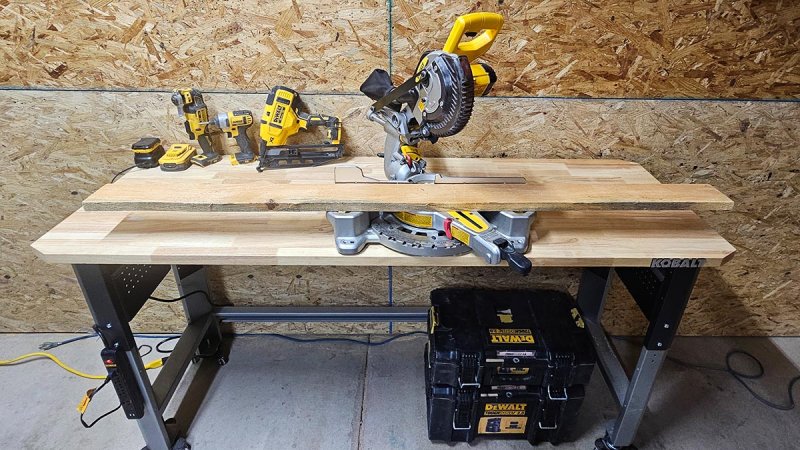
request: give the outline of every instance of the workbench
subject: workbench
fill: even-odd
[[[489,187],[381,185],[376,195],[371,186],[334,184],[333,171],[336,165],[357,165],[367,176],[382,177],[382,161],[378,158],[351,158],[328,166],[257,173],[252,165],[230,166],[227,160],[203,169],[195,167],[180,173],[136,169],[86,199],[82,207],[35,242],[32,247],[46,262],[71,264],[105,345],[121,349],[134,369],[131,374],[143,396],[144,412],[137,421],[148,449],[170,450],[189,425],[167,423],[162,416],[189,364],[198,355],[217,355],[221,336],[219,322],[310,321],[426,321],[428,307],[214,307],[205,266],[220,265],[467,266],[484,266],[483,260],[475,255],[433,258],[404,256],[378,245],[370,245],[359,255],[345,256],[336,252],[332,230],[323,209],[342,210],[354,207],[397,209],[403,208],[458,209],[499,206],[503,209],[536,209],[531,248],[527,254],[535,270],[542,267],[583,267],[577,299],[598,354],[599,368],[620,408],[617,418],[609,426],[601,444],[622,447],[632,444],[643,416],[657,374],[676,333],[700,269],[724,264],[736,250],[692,210],[730,210],[733,202],[710,186],[661,184],[637,163],[603,160],[429,159],[430,170],[458,176],[496,175],[524,176],[528,184]],[[165,365],[153,382],[148,379],[129,324],[169,271],[174,275],[181,296],[191,293],[182,302],[188,324]],[[629,378],[600,322],[613,271],[617,274],[649,322],[639,359]]]

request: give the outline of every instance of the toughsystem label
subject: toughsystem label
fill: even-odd
[[[490,343],[495,344],[532,344],[535,342],[531,329],[505,329],[489,328]]]

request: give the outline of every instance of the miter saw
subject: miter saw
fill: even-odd
[[[382,124],[387,134],[383,153],[386,181],[364,177],[359,167],[337,167],[335,171],[336,183],[458,183],[493,184],[526,183],[522,177],[452,177],[426,171],[426,164],[416,145],[425,140],[435,143],[441,138],[454,135],[461,131],[470,119],[475,96],[487,95],[496,79],[495,72],[487,64],[474,61],[489,49],[503,24],[503,16],[492,13],[472,13],[458,18],[442,50],[427,52],[422,56],[413,76],[395,88],[387,71],[376,69],[361,86],[361,91],[375,101],[368,113],[369,120]],[[334,226],[337,249],[343,254],[357,254],[369,243],[378,243],[402,253],[418,256],[450,256],[474,252],[492,265],[504,260],[516,271],[526,275],[531,269],[531,262],[523,255],[528,248],[533,212],[421,211],[398,212],[328,212],[328,218]],[[464,35],[472,38],[463,42]]]

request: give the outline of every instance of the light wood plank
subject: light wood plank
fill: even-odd
[[[457,257],[427,258],[405,256],[378,245],[369,245],[360,255],[339,255],[334,244],[332,228],[322,212],[216,213],[120,212],[107,211],[95,212],[79,210],[33,244],[39,256],[52,263],[146,264],[267,265],[412,266],[483,266],[483,260],[471,254]],[[735,249],[691,211],[626,211],[582,212],[540,212],[532,230],[538,237],[528,254],[535,266],[649,266],[652,258],[705,258],[708,266],[720,265],[734,254]]]
[[[220,212],[357,210],[366,211],[469,209],[474,210],[542,210],[663,209],[727,210],[733,207],[733,202],[711,185],[663,185],[644,175],[632,163],[583,160],[574,163],[561,161],[470,159],[441,159],[434,162],[432,171],[440,169],[446,175],[469,176],[523,176],[528,181],[525,185],[334,184],[333,173],[336,166],[359,165],[357,160],[317,167],[272,171],[259,174],[250,167],[231,167],[227,161],[210,167],[175,174],[154,170],[146,170],[104,186],[82,202],[85,208],[94,211],[216,211]],[[366,175],[379,177],[379,159],[374,158],[364,165]],[[627,184],[628,176],[646,184]]]

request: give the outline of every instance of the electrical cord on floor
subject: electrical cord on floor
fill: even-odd
[[[794,377],[789,381],[787,389],[788,393],[789,403],[785,405],[779,404],[771,401],[754,391],[754,389],[747,384],[745,380],[757,380],[762,378],[765,374],[765,370],[761,361],[754,355],[746,351],[738,349],[733,349],[728,352],[725,357],[725,366],[712,366],[692,363],[670,356],[665,357],[669,361],[687,368],[722,372],[730,375],[737,381],[757,400],[764,405],[777,410],[784,411],[788,411],[792,410],[796,407],[796,403],[793,391],[795,384],[800,383],[800,375]],[[739,371],[733,368],[732,359],[738,355],[748,358],[754,362],[758,369],[756,373],[750,374]],[[636,340],[631,338],[618,336],[613,338],[632,343],[640,343]]]
[[[168,354],[172,352],[174,350],[172,349],[162,349],[162,345],[168,342],[179,338],[181,336],[172,336],[164,339],[160,341],[156,344],[155,349],[158,353]]]
[[[48,341],[41,344],[37,347],[41,350],[50,350],[59,346],[82,340],[88,339],[100,336],[95,332],[91,332],[87,334],[70,338],[60,341]],[[161,339],[166,336],[162,334],[157,335],[151,334],[143,334],[135,333],[133,337],[142,338]]]
[[[69,366],[64,363],[53,354],[42,352],[34,352],[26,354],[7,360],[0,360],[0,366],[13,365],[27,362],[33,359],[45,358],[49,359],[68,372],[80,377],[90,379],[105,379],[107,375],[93,375],[82,372]]]
[[[137,347],[138,352],[140,353],[140,357],[144,357],[148,355],[153,352],[153,347],[150,345],[146,344],[142,344]],[[146,353],[142,353],[142,349],[146,347],[147,349]]]
[[[119,177],[136,167],[138,166],[134,165],[122,170],[115,174],[110,183],[114,183],[118,177]]]

